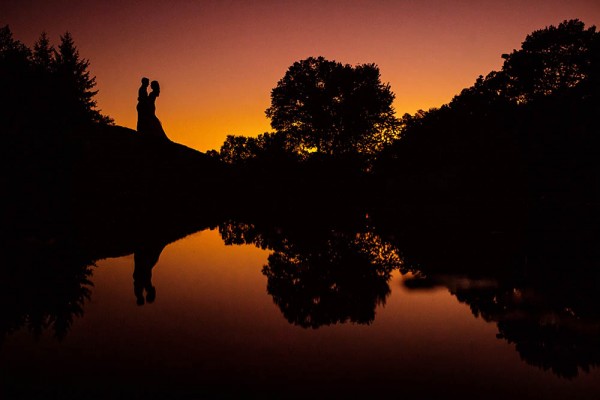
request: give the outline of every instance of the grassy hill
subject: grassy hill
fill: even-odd
[[[3,211],[4,233],[6,242],[22,240],[44,243],[76,240],[83,247],[105,250],[105,254],[94,254],[93,258],[128,252],[136,240],[157,232],[171,240],[206,226],[207,222],[198,220],[210,215],[223,191],[225,170],[220,162],[200,152],[174,142],[160,142],[140,136],[133,130],[117,126],[89,125],[68,130],[43,132],[37,131],[8,135],[3,150],[2,182],[6,190],[7,205]]]

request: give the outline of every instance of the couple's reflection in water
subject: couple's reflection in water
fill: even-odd
[[[133,283],[136,300],[137,305],[141,306],[147,303],[153,303],[156,298],[156,289],[152,282],[152,271],[159,259],[162,252],[166,246],[166,244],[145,244],[138,247],[134,252],[134,262]]]

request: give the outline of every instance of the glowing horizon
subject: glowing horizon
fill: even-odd
[[[576,17],[588,26],[600,24],[600,5],[591,0],[563,1],[466,1],[447,3],[440,0],[424,4],[411,1],[348,1],[310,2],[262,1],[255,2],[181,1],[175,5],[157,1],[81,1],[76,4],[66,1],[24,1],[5,0],[0,7],[0,25],[8,24],[16,39],[31,47],[42,31],[46,31],[53,45],[59,45],[59,35],[71,31],[82,57],[90,60],[90,72],[97,77],[98,109],[115,119],[116,124],[132,128],[136,125],[136,99],[140,78],[146,76],[161,83],[162,93],[157,102],[157,114],[171,139],[202,151],[219,148],[228,134],[254,136],[272,129],[263,111],[270,105],[270,92],[293,62],[312,56],[320,56],[347,64],[375,63],[380,67],[382,81],[390,84],[396,98],[394,105],[397,115],[440,106],[448,102],[464,88],[472,85],[477,77],[499,69],[502,64],[501,54],[517,49],[528,33]]]

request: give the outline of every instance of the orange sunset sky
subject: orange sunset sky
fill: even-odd
[[[490,1],[408,1],[224,1],[127,1],[65,1],[1,0],[0,5],[0,24],[10,26],[15,38],[31,47],[42,31],[46,31],[54,45],[59,44],[59,35],[71,31],[82,57],[91,60],[91,73],[97,77],[98,107],[119,125],[136,128],[135,106],[140,77],[146,76],[161,83],[162,92],[157,102],[157,115],[171,139],[202,151],[218,149],[228,133],[255,136],[271,129],[263,111],[269,106],[271,90],[293,62],[311,56],[323,56],[346,64],[375,63],[380,67],[383,82],[389,82],[396,96],[395,107],[398,115],[439,106],[450,101],[462,88],[472,85],[478,75],[499,69],[502,64],[501,54],[519,48],[526,35],[534,30],[557,24],[566,19],[577,18],[589,25],[600,25],[600,0]]]

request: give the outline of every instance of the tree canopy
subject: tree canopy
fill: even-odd
[[[272,128],[285,135],[287,140],[299,154],[314,151],[329,155],[352,153],[373,154],[398,136],[398,124],[392,104],[395,97],[389,85],[381,83],[379,68],[374,64],[364,64],[355,66],[327,60],[322,57],[311,57],[294,63],[271,92],[271,106],[266,110],[266,114],[271,120]]]
[[[96,85],[96,78],[92,76],[89,70],[89,60],[80,57],[78,50],[70,33],[66,32],[61,38],[58,52],[55,52],[54,63],[54,68],[60,87],[59,93],[63,96],[63,102],[71,107],[73,111],[83,119],[95,122],[109,122],[96,108],[96,102],[94,98],[99,91],[93,90]]]
[[[58,127],[63,128],[70,125],[90,122],[103,124],[112,123],[110,118],[101,114],[94,99],[97,93],[95,78],[89,71],[89,61],[80,57],[78,50],[70,33],[66,32],[62,37],[57,50],[52,46],[46,34],[42,33],[32,50],[19,41],[14,39],[8,26],[0,27],[0,100],[3,106],[0,112],[0,123],[10,131],[17,130]]]
[[[277,132],[273,133],[266,132],[255,137],[251,137],[232,135],[228,135],[220,149],[220,160],[228,164],[246,165],[250,162],[259,160],[264,161],[282,162],[285,159],[293,161],[297,158],[293,151],[287,144],[283,135]]]
[[[501,69],[479,77],[473,86],[465,89],[448,104],[439,108],[402,117],[402,138],[377,158],[380,163],[375,170],[390,179],[398,179],[396,187],[403,187],[403,194],[410,192],[427,197],[435,190],[437,197],[498,199],[506,198],[531,200],[569,198],[571,202],[588,202],[597,190],[598,157],[600,146],[596,133],[598,129],[597,111],[600,104],[600,35],[594,26],[587,28],[580,20],[571,20],[533,32],[527,36],[519,49],[503,55],[504,62]]]
[[[474,94],[500,97],[514,103],[521,104],[527,103],[535,99],[554,94],[558,94],[574,88],[583,83],[598,83],[598,72],[600,68],[600,34],[596,32],[596,27],[592,26],[586,29],[582,21],[576,19],[561,22],[558,26],[550,26],[533,32],[527,36],[519,50],[514,50],[509,54],[502,54],[504,61],[501,71],[493,71],[485,77],[481,76],[472,88],[466,89],[455,100]]]

